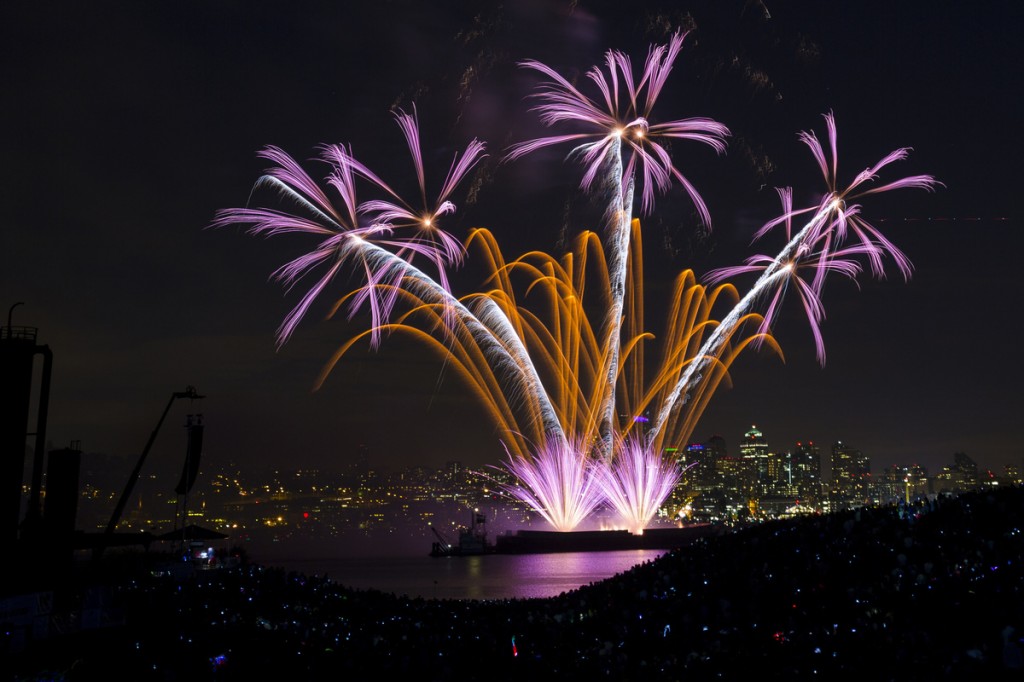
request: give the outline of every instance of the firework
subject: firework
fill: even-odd
[[[684,186],[706,224],[710,224],[710,217],[703,201],[691,184],[674,165],[668,152],[658,141],[661,137],[694,140],[711,146],[720,153],[726,148],[722,139],[729,134],[726,127],[710,119],[692,118],[657,124],[649,123],[651,112],[687,35],[677,31],[666,45],[651,47],[638,79],[628,56],[613,50],[606,52],[607,74],[596,66],[586,73],[599,90],[600,101],[589,98],[552,69],[536,61],[522,62],[522,66],[538,71],[548,79],[534,96],[542,102],[535,108],[543,123],[550,126],[566,122],[588,129],[584,132],[543,137],[515,145],[507,152],[507,159],[513,160],[544,147],[569,142],[576,143],[569,155],[581,158],[585,167],[581,187],[586,192],[593,188],[598,177],[603,177],[612,197],[606,210],[610,300],[603,330],[605,373],[609,386],[615,386],[619,372],[622,315],[625,295],[633,196],[638,170],[642,179],[642,211],[646,213],[653,208],[656,189],[665,192],[675,177]],[[612,391],[600,406],[603,417],[601,425],[602,451],[606,458],[612,455],[616,407]]]
[[[703,411],[741,351],[765,345],[782,355],[770,332],[786,291],[795,290],[809,321],[819,361],[824,364],[822,289],[829,274],[856,279],[866,267],[880,278],[889,259],[907,279],[913,270],[909,259],[862,216],[861,197],[900,188],[934,189],[939,183],[924,174],[876,185],[880,170],[907,157],[908,149],[896,150],[839,188],[835,118],[827,113],[828,152],[813,132],[800,133],[826,179],[827,193],[817,205],[794,210],[791,189],[781,189],[782,213],[755,233],[755,241],[782,230],[786,241],[776,256],[754,255],[741,265],[712,271],[701,283],[689,269],[677,275],[657,346],[644,318],[642,232],[632,204],[639,183],[642,215],[654,209],[655,197],[677,181],[690,196],[704,224],[710,225],[710,215],[696,190],[673,161],[661,138],[693,140],[722,153],[729,130],[705,117],[652,124],[653,107],[682,48],[686,34],[676,32],[665,45],[652,46],[638,74],[627,55],[609,50],[604,65],[586,73],[598,96],[590,98],[548,66],[529,60],[521,65],[542,75],[535,109],[546,126],[572,125],[576,130],[515,144],[506,153],[507,162],[551,145],[572,144],[570,156],[583,162],[582,190],[608,192],[604,234],[584,232],[561,258],[535,250],[508,261],[490,230],[474,229],[463,244],[443,229],[440,221],[456,209],[449,197],[484,154],[484,144],[474,139],[454,160],[436,200],[428,201],[416,111],[394,115],[410,150],[420,199],[409,203],[342,145],[323,146],[328,185],[338,196],[337,205],[291,157],[273,146],[260,154],[275,164],[257,184],[273,187],[299,211],[290,213],[271,208],[235,209],[218,212],[214,225],[247,224],[257,236],[308,233],[321,238],[314,250],[282,266],[273,274],[290,288],[315,271],[320,275],[279,327],[278,342],[283,344],[342,267],[362,272],[364,284],[338,300],[330,312],[370,309],[370,328],[343,343],[326,364],[317,386],[355,344],[367,338],[374,348],[386,334],[407,334],[439,354],[480,400],[498,428],[515,483],[501,486],[509,496],[530,506],[557,530],[571,530],[602,505],[612,507],[633,532],[641,532],[658,512],[682,474],[679,462],[666,454],[687,441]],[[446,270],[461,263],[470,248],[477,248],[488,272],[487,290],[457,297],[451,290]],[[758,272],[754,285],[742,297],[728,279]],[[364,181],[382,197],[357,203],[355,180]],[[595,325],[586,314],[591,309],[607,311]],[[797,217],[806,222],[794,232]]]
[[[353,315],[367,304],[371,311],[372,345],[380,344],[380,332],[395,303],[397,292],[415,256],[423,257],[436,267],[442,290],[448,290],[445,268],[461,261],[462,245],[439,226],[438,218],[456,209],[447,197],[482,156],[485,145],[474,139],[454,162],[435,207],[416,212],[406,204],[385,200],[357,203],[354,179],[357,172],[397,199],[397,194],[341,145],[324,145],[321,158],[330,167],[326,182],[337,193],[341,206],[337,206],[310,176],[286,152],[270,146],[259,155],[275,164],[256,184],[267,184],[298,206],[302,213],[289,213],[269,208],[219,210],[212,226],[219,227],[235,224],[250,225],[250,233],[266,237],[297,232],[317,235],[322,238],[316,249],[282,266],[272,275],[290,288],[315,270],[327,268],[285,319],[278,331],[278,345],[286,343],[314,301],[343,267],[349,265],[363,272],[366,283],[350,301],[349,314]],[[425,198],[423,166],[415,117],[400,113],[395,118],[407,139],[422,194]]]
[[[781,251],[775,257],[753,256],[745,265],[724,268],[710,272],[706,279],[712,283],[750,272],[761,272],[754,284],[708,339],[699,353],[700,357],[714,357],[716,347],[756,304],[767,298],[769,302],[762,323],[762,330],[770,326],[788,285],[795,284],[811,327],[819,363],[825,363],[824,343],[818,325],[825,315],[820,297],[827,274],[834,272],[853,278],[861,272],[861,266],[854,258],[864,255],[877,278],[884,276],[884,258],[889,256],[906,279],[913,269],[908,258],[861,215],[861,205],[850,203],[865,196],[903,188],[933,190],[940,184],[930,175],[907,176],[882,185],[871,186],[880,170],[893,162],[906,159],[909,149],[899,149],[887,155],[872,167],[861,171],[845,189],[839,189],[837,182],[837,131],[833,114],[824,114],[832,153],[827,156],[814,132],[802,132],[799,137],[809,147],[825,178],[829,190],[816,206],[796,210],[792,209],[792,192],[789,188],[779,191],[783,207],[782,215],[765,224],[755,235],[755,241],[780,225],[784,226],[787,240]],[[679,409],[678,402],[688,389],[689,382],[702,371],[708,361],[701,360],[690,367],[666,402],[662,404],[652,432],[656,434],[673,411]],[[792,218],[807,214],[812,216],[796,234],[792,234]],[[806,270],[813,274],[810,284],[798,275]]]
[[[506,484],[501,486],[511,497],[524,503],[541,515],[557,531],[571,531],[594,512],[603,499],[598,493],[594,462],[588,444],[579,439],[570,442],[560,439],[545,442],[529,459],[509,452],[506,467],[519,481],[515,484]]]
[[[667,192],[674,178],[684,186],[705,223],[710,225],[710,216],[702,199],[692,185],[672,162],[670,154],[660,142],[660,138],[687,139],[707,144],[720,153],[725,151],[724,138],[730,134],[726,126],[706,118],[690,118],[661,123],[650,123],[651,113],[687,35],[677,31],[666,45],[651,47],[638,80],[628,56],[613,50],[606,53],[607,74],[595,65],[586,75],[595,84],[601,95],[600,102],[588,97],[548,66],[535,61],[523,61],[520,66],[537,71],[548,79],[533,96],[543,102],[534,108],[543,123],[550,126],[565,122],[581,127],[585,131],[543,137],[513,145],[507,152],[506,159],[513,160],[544,147],[571,142],[575,144],[569,155],[581,159],[585,167],[581,188],[585,191],[592,191],[598,177],[611,175],[611,186],[618,190],[609,208],[609,215],[624,214],[628,223],[632,209],[628,196],[634,184],[634,176],[638,168],[642,179],[642,211],[647,214],[653,209],[656,191]]]
[[[663,454],[654,450],[640,438],[632,438],[620,439],[616,446],[616,456],[609,462],[602,462],[596,473],[597,484],[604,498],[612,509],[616,512],[631,532],[640,535],[660,509],[680,479],[683,472],[678,466],[667,466]]]

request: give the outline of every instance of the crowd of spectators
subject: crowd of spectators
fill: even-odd
[[[488,601],[411,599],[370,590],[355,590],[326,579],[250,564],[236,569],[204,572],[184,581],[148,576],[110,582],[111,599],[121,615],[117,625],[46,639],[10,656],[10,679],[240,680],[245,679],[320,680],[416,679],[421,680],[577,680],[836,679],[897,680],[1024,679],[1024,489],[1012,488],[925,499],[909,504],[768,522],[682,547],[608,579],[550,598]]]

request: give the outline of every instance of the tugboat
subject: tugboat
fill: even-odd
[[[439,541],[433,543],[430,553],[431,557],[480,555],[494,553],[495,547],[488,541],[486,529],[486,517],[474,509],[471,514],[469,527],[460,527],[457,543],[453,543],[443,536],[438,529],[431,524],[431,529]]]

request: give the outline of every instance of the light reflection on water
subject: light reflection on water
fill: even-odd
[[[600,581],[664,554],[666,550],[624,550],[620,551],[453,557],[397,557],[375,558],[357,557],[295,558],[261,562],[268,566],[277,566],[309,575],[326,576],[336,583],[358,589],[376,589],[410,597],[445,599],[474,599],[541,598],[555,596],[591,583]]]

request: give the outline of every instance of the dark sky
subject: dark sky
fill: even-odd
[[[776,329],[787,362],[762,352],[734,365],[732,388],[720,388],[693,439],[722,434],[731,447],[755,423],[778,451],[798,440],[844,441],[868,453],[876,467],[920,462],[934,472],[962,450],[990,469],[1024,459],[1017,428],[1024,405],[1020,349],[1022,221],[1018,202],[1022,178],[1020,4],[1009,0],[976,3],[795,1],[426,3],[417,1],[278,3],[274,2],[6,2],[0,10],[0,43],[6,96],[0,119],[6,140],[0,172],[0,302],[16,324],[35,326],[55,357],[48,435],[57,447],[79,439],[84,450],[133,458],[140,451],[172,392],[194,384],[206,397],[199,405],[175,404],[152,458],[176,463],[184,453],[184,414],[205,414],[207,461],[333,468],[363,450],[379,464],[496,463],[503,454],[495,434],[462,385],[430,354],[400,342],[346,358],[318,392],[312,385],[331,351],[355,329],[318,306],[285,347],[275,350],[274,329],[298,298],[267,278],[275,267],[313,246],[308,240],[252,239],[238,229],[206,230],[218,209],[245,205],[265,164],[255,153],[270,143],[305,161],[321,143],[350,142],[357,157],[397,184],[413,179],[390,106],[419,107],[429,179],[439,182],[454,152],[476,135],[490,150],[475,203],[458,193],[455,235],[481,225],[496,231],[509,256],[531,247],[558,252],[569,235],[586,228],[586,201],[576,196],[577,170],[550,153],[507,167],[494,164],[503,147],[541,132],[522,100],[536,80],[514,62],[536,58],[566,73],[586,71],[611,47],[628,51],[640,64],[649,43],[663,41],[666,27],[694,27],[658,104],[663,119],[710,115],[733,132],[727,155],[680,145],[677,159],[707,199],[714,223],[710,235],[698,229],[690,206],[675,193],[644,221],[649,294],[655,297],[677,271],[735,265],[751,252],[751,233],[778,210],[773,187],[791,185],[805,201],[824,188],[811,157],[795,135],[810,128],[823,134],[822,113],[834,111],[839,126],[840,164],[849,177],[899,146],[915,149],[889,176],[930,172],[946,185],[935,195],[913,190],[865,202],[865,212],[913,260],[914,277],[831,283],[825,293],[827,365],[817,366],[809,333],[792,300]],[[461,295],[477,289],[470,266],[456,278]],[[324,303],[349,290],[342,277]]]

